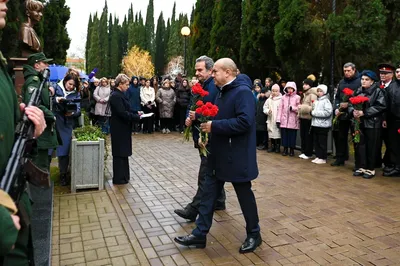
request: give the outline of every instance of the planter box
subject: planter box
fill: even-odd
[[[74,138],[71,145],[71,192],[75,193],[77,189],[97,188],[100,190],[104,189],[104,161],[105,143],[103,138],[98,141],[78,141]]]

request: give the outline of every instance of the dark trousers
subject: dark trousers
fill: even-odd
[[[389,146],[388,144],[386,145],[391,147],[391,157],[392,162],[396,165],[397,168],[400,168],[400,131],[399,133],[400,127],[400,120],[389,120],[388,122],[387,120],[388,126],[388,138]]]
[[[351,121],[347,120],[339,120],[338,130],[334,132],[334,139],[336,151],[336,160],[342,162],[348,160],[349,156],[348,135],[351,123]]]
[[[153,107],[154,117],[153,115],[154,119],[154,123],[155,129],[157,132],[160,128],[160,122],[159,107],[157,106],[155,107]]]
[[[214,208],[216,201],[224,187],[225,182],[217,179],[215,176],[207,176],[205,181],[206,189],[203,194],[199,209],[199,215],[196,221],[197,226],[192,232],[193,235],[200,237],[205,237],[208,233],[211,227],[213,218]],[[238,198],[246,223],[246,228],[247,236],[256,236],[260,234],[259,220],[256,201],[254,194],[251,188],[251,181],[238,183],[232,183]]]
[[[133,122],[132,125],[132,132],[140,132],[141,128],[141,123],[139,122]]]
[[[59,156],[58,158],[58,162],[59,166],[60,174],[66,174],[68,170],[69,162],[69,156]]]
[[[311,120],[307,119],[300,119],[300,126],[301,146],[301,153],[307,155],[305,156],[311,157],[313,153],[313,149],[314,145],[313,141],[313,134],[311,131]]]
[[[382,128],[381,131],[381,138],[377,147],[376,156],[376,162],[376,166],[380,168],[382,166],[382,162],[385,166],[393,167],[394,161],[392,158],[393,148],[390,142],[389,137],[389,132],[388,128]],[[384,142],[386,149],[386,150],[382,159],[382,146]]]
[[[355,157],[355,166],[357,169],[362,168],[370,170],[374,170],[376,166],[376,158],[377,160],[376,153],[377,147],[379,146],[381,135],[381,129],[368,129],[364,128],[360,130],[360,143],[354,143]]]
[[[179,117],[180,115],[179,128],[180,132],[182,132],[184,130],[186,117],[187,107],[181,106],[179,108]]]
[[[328,133],[330,128],[312,127],[313,136],[314,140],[314,144],[316,156],[317,158],[325,160],[327,159],[327,149]]]
[[[173,118],[160,118],[160,128],[163,129],[168,129],[172,131],[173,126],[174,122],[173,124]]]
[[[281,128],[281,132],[282,146],[286,148],[295,148],[296,144],[296,142],[297,130],[295,129]]]
[[[201,162],[198,175],[198,188],[196,194],[193,199],[191,203],[190,203],[185,207],[191,212],[199,213],[199,207],[202,199],[202,195],[208,190],[206,183],[207,178],[213,176],[212,171],[208,165],[208,158],[204,156],[201,155],[200,158],[201,158]],[[225,191],[222,186],[216,201],[217,206],[225,206],[225,204],[226,196]]]
[[[268,132],[266,131],[258,131],[260,130],[256,131],[256,145],[259,146],[261,145],[268,146]]]
[[[130,178],[129,163],[128,157],[123,157],[113,156],[113,183],[116,184],[124,184],[128,183]]]
[[[146,132],[151,133],[153,132],[154,116],[154,115],[143,119],[143,130],[144,134]],[[145,114],[153,112],[154,114],[154,107],[152,108],[151,109],[146,106],[143,106],[143,111]]]

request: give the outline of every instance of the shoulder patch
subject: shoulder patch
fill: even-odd
[[[38,76],[34,76],[33,79],[35,81],[39,81],[39,77]]]
[[[28,93],[31,93],[29,94],[33,93],[36,88],[36,87],[29,86],[28,89]]]

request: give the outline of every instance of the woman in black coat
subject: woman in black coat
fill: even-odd
[[[132,112],[131,110],[129,101],[124,93],[128,90],[130,78],[123,74],[119,74],[115,81],[115,90],[110,98],[111,114],[110,126],[111,132],[111,138],[113,161],[113,184],[127,184],[130,178],[128,157],[132,155],[132,140],[131,136],[132,128],[132,123],[140,121],[140,116],[138,112]]]

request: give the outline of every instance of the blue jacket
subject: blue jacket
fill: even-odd
[[[205,103],[210,102],[214,104],[216,97],[219,92],[216,86],[215,87],[214,79],[210,76],[202,85],[203,89],[209,92],[209,95],[208,95],[203,98],[203,102]],[[197,128],[195,128],[200,126],[200,123],[197,121],[195,121],[192,126],[192,133],[194,144],[195,147],[198,148],[199,132]],[[189,108],[187,113],[187,117],[189,115],[188,113],[190,109],[190,107],[193,103],[192,102],[193,98],[191,98],[191,104],[187,107]],[[209,141],[210,143],[210,138]]]
[[[127,93],[126,95],[129,101],[130,105],[132,111],[136,112],[141,110],[140,90],[140,85],[139,83],[135,86],[134,87],[133,80],[138,78],[134,76],[133,76],[131,80],[130,85],[127,91]]]
[[[68,156],[70,151],[71,139],[74,123],[74,118],[80,116],[80,102],[73,103],[76,107],[77,110],[73,116],[65,116],[64,105],[56,102],[56,97],[64,97],[68,100],[76,100],[81,99],[80,93],[76,91],[65,96],[65,91],[62,80],[55,86],[55,92],[53,104],[54,108],[54,112],[56,119],[56,128],[59,133],[62,140],[62,145],[57,147],[57,156]]]
[[[211,143],[211,154],[209,155],[210,165],[215,172],[216,177],[220,180],[231,182],[248,182],[258,177],[258,169],[256,155],[256,103],[251,89],[252,85],[250,79],[245,75],[241,74],[230,84],[223,87],[220,92],[215,102],[219,109],[219,111],[212,123],[211,131],[213,139]]]

